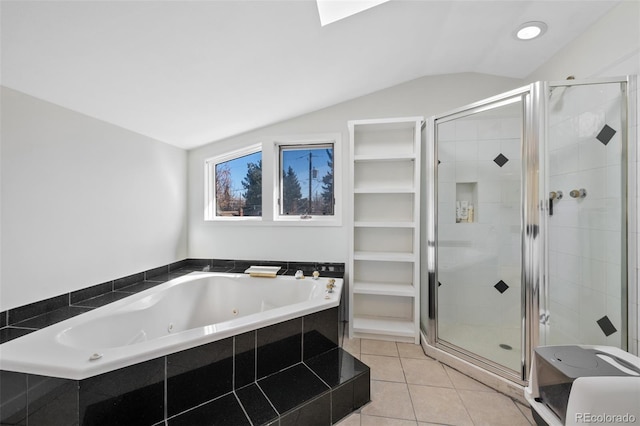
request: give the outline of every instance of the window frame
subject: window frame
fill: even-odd
[[[254,144],[249,146],[205,159],[205,183],[204,188],[205,194],[204,217],[204,221],[246,221],[259,222],[263,220],[264,214],[264,165],[265,163],[264,152],[262,148],[262,144]],[[262,216],[219,216],[217,213],[216,174],[216,165],[250,155],[261,152],[262,170],[262,194]]]
[[[328,135],[304,136],[291,136],[279,138],[273,143],[273,154],[274,160],[272,164],[273,168],[273,223],[294,223],[298,225],[323,226],[340,226],[342,222],[342,158],[341,134],[326,134]],[[322,147],[333,146],[333,215],[291,215],[281,214],[280,201],[282,197],[282,152],[282,148],[293,147],[299,149],[311,149],[315,146]]]

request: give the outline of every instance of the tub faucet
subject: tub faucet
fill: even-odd
[[[329,293],[333,293],[333,289],[334,289],[336,285],[335,283],[335,279],[330,279],[327,284],[326,286],[328,294]]]

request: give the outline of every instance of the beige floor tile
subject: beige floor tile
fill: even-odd
[[[408,389],[406,384],[372,380],[371,383],[371,402],[360,411],[362,415],[386,417],[409,420],[415,420],[415,416]]]
[[[428,359],[423,359],[401,358],[402,369],[403,368],[407,383],[414,384],[454,388],[453,384],[440,362]]]
[[[523,405],[523,404],[516,401],[515,402],[516,406],[523,414],[527,419],[531,425],[536,425],[535,421],[531,412],[531,408],[528,406]]]
[[[425,354],[422,348],[419,344],[403,343],[397,342],[396,344],[400,357],[405,358],[429,359]]]
[[[335,425],[337,426],[360,426],[361,424],[361,415],[358,413],[353,413],[348,416],[344,418]]]
[[[458,393],[464,405],[467,409],[475,425],[481,426],[482,425],[493,426],[504,425],[515,426],[520,425],[525,426],[529,426],[530,424],[521,411],[516,407],[515,402],[506,396],[496,392],[481,392],[465,390],[459,390]]]
[[[495,392],[495,390],[481,383],[470,377],[465,375],[454,369],[445,365],[444,368],[455,388],[465,390],[480,391]]]
[[[362,415],[361,418],[361,426],[416,426],[416,421],[396,419],[392,418],[374,416]]]
[[[384,341],[365,339],[361,339],[361,354],[385,355],[388,356],[399,356],[397,348],[395,342],[388,341]]]
[[[473,424],[464,406],[455,389],[417,385],[409,385],[411,397],[417,420],[421,422],[464,426]]]
[[[360,346],[361,348],[361,339],[357,338],[351,339],[345,336],[342,343],[342,348],[351,354],[355,356],[359,356],[361,353]]]
[[[371,380],[379,380],[405,383],[405,377],[401,363],[400,358],[394,357],[362,354],[360,358],[371,370]]]

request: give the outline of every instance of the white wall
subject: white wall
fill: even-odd
[[[279,136],[342,133],[343,176],[348,176],[347,160],[349,143],[347,120],[388,117],[411,116],[430,116],[520,86],[520,80],[470,73],[462,74],[425,77],[280,123],[225,140],[207,145],[189,152],[189,256],[196,258],[227,258],[261,260],[285,260],[347,262],[348,229],[344,226],[348,221],[348,211],[343,213],[343,223],[339,226],[297,226],[293,224],[279,225],[271,223],[256,224],[204,222],[204,162],[207,158],[252,144],[273,140]],[[346,205],[346,182],[342,182],[344,198],[342,205]]]
[[[593,77],[618,76],[630,74],[638,74],[640,70],[640,3],[636,0],[627,0],[622,2],[594,24],[587,31],[571,42],[526,78],[527,82],[532,82],[542,80],[563,80],[572,74],[577,79]]]
[[[166,264],[186,257],[186,151],[168,145],[7,88],[2,88],[1,135],[1,253],[0,312],[5,310]]]

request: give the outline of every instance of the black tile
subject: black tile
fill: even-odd
[[[62,425],[74,426],[79,424],[78,419],[79,410],[78,403],[78,381],[58,378],[34,375],[28,375],[28,421],[29,425],[49,425],[53,426]]]
[[[256,331],[251,331],[234,337],[234,388],[240,388],[249,384],[256,380]]]
[[[79,301],[73,304],[74,306],[81,307],[89,307],[94,308],[101,307],[126,297],[131,296],[131,293],[127,292],[115,291],[117,292],[112,292],[88,299]]]
[[[353,380],[354,384],[354,398],[353,402],[354,406],[354,410],[356,410],[363,406],[370,401],[370,371],[367,369],[363,374],[357,377]]]
[[[0,370],[0,425],[9,425],[26,426],[27,422],[27,374]]]
[[[281,370],[302,361],[302,318],[297,318],[257,330],[257,377],[261,378]]]
[[[113,287],[114,290],[118,290],[132,285],[136,283],[143,282],[144,280],[144,273],[142,272],[114,280]]]
[[[505,292],[509,287],[503,280],[500,280],[496,285],[495,283],[494,288],[501,293],[501,294]]]
[[[164,419],[164,392],[165,358],[163,357],[86,379],[80,381],[79,412],[80,423],[84,425],[149,425],[159,422]]]
[[[597,323],[603,332],[607,337],[615,333],[617,330],[608,317],[606,315],[598,320],[597,319]]]
[[[225,339],[176,353],[167,356],[167,410],[169,417],[174,415],[210,400],[217,398],[232,391],[233,363],[233,338]]]
[[[258,384],[278,412],[282,414],[304,403],[329,390],[329,388],[308,368],[303,364],[297,364],[297,365],[269,376],[258,381]]]
[[[187,265],[183,266],[183,267],[195,270],[203,271],[205,267],[209,267],[213,264],[211,259],[196,259],[190,258],[185,260],[186,264]]]
[[[70,293],[70,304],[77,304],[77,302],[93,298],[113,291],[113,281],[109,281],[101,284],[95,285],[90,287],[75,291]]]
[[[235,262],[234,260],[222,259],[212,259],[211,262],[211,266],[210,271],[215,272],[219,272],[228,271],[232,270],[235,266]]]
[[[318,270],[316,262],[289,262],[287,267],[289,271],[293,271],[294,273],[298,270],[302,270],[306,276],[311,276],[314,270]]]
[[[332,390],[331,407],[332,419],[332,423],[336,423],[341,419],[345,417],[354,411],[353,396],[354,398],[354,381],[352,380]]]
[[[172,270],[169,274],[169,279],[172,280],[189,274],[193,272],[195,272],[194,271],[187,268],[181,268],[183,269]]]
[[[133,293],[138,293],[149,289],[162,284],[162,282],[148,281],[141,281],[143,282],[138,282],[128,286],[120,288],[118,291],[120,292]]]
[[[616,130],[605,124],[603,128],[596,137],[598,140],[606,146],[610,141],[612,139],[616,132]]]
[[[316,356],[334,348],[338,348],[338,306],[308,315],[303,318],[303,359],[308,359]]]
[[[345,383],[369,371],[369,367],[353,356],[341,348],[336,348],[309,360],[305,360],[305,364],[312,370],[327,384],[333,388]]]
[[[328,392],[300,407],[295,409],[290,412],[283,415],[280,420],[280,426],[327,426],[332,424],[331,419],[331,397]]]
[[[509,160],[509,159],[501,153],[493,160],[498,166],[503,167]]]
[[[68,319],[89,311],[93,308],[76,307],[72,306],[67,306],[62,308],[51,311],[44,314],[15,324],[18,327],[33,328],[40,329]]]
[[[40,301],[13,309],[9,310],[8,323],[11,325],[18,323],[27,319],[41,315],[51,311],[59,309],[69,305],[69,294],[65,294],[59,296]]]
[[[327,272],[336,273],[344,273],[345,269],[345,264],[343,263],[319,263],[315,266],[317,266],[317,270],[323,275]]]
[[[238,426],[251,425],[235,396],[232,392],[228,394],[208,403],[169,419],[168,426],[219,426],[229,425]]]
[[[168,266],[170,274],[177,270],[185,268],[189,265],[189,263],[188,259],[183,259],[183,260],[171,263]]]
[[[23,336],[31,333],[37,329],[31,329],[12,327],[6,327],[1,329],[0,330],[0,344],[2,344],[12,340]]]
[[[250,419],[253,425],[265,425],[277,419],[278,415],[257,385],[255,383],[240,389],[236,390],[236,394]]]
[[[163,266],[151,269],[144,272],[145,281],[158,281],[165,282],[169,280],[169,265]]]

